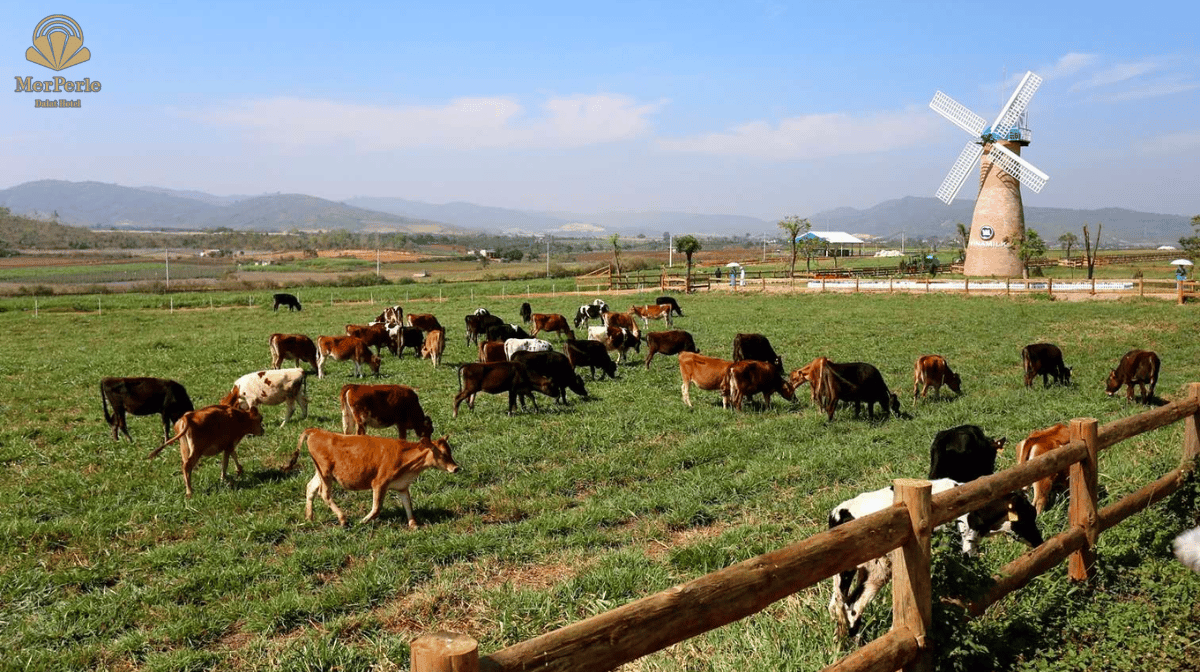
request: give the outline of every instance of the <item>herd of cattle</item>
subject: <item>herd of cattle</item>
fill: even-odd
[[[875,366],[861,362],[835,363],[822,356],[785,375],[782,359],[763,334],[736,334],[730,361],[701,354],[691,333],[673,328],[673,316],[684,316],[673,297],[663,296],[654,305],[634,306],[626,313],[613,312],[602,299],[580,306],[570,323],[564,315],[534,313],[527,302],[520,307],[521,323],[507,323],[482,308],[464,317],[466,345],[477,347],[478,361],[458,366],[459,389],[453,400],[454,418],[463,400],[473,409],[477,393],[508,394],[508,413],[530,400],[536,410],[535,390],[565,404],[567,390],[587,398],[581,367],[615,380],[619,364],[646,342],[645,368],[657,354],[678,356],[683,402],[692,407],[691,386],[719,392],[722,406],[741,410],[747,399],[759,395],[768,408],[774,393],[794,401],[797,388],[809,383],[812,401],[832,420],[839,405],[853,404],[856,417],[865,403],[870,419],[877,403],[883,416],[900,415],[900,403]],[[281,427],[291,419],[296,404],[307,418],[306,370],[280,367],[289,360],[312,367],[322,379],[327,361],[352,361],[358,378],[364,364],[378,376],[383,348],[399,359],[407,347],[438,366],[445,346],[445,329],[432,314],[405,314],[400,306],[392,306],[365,325],[346,325],[344,337],[273,333],[268,340],[272,368],[240,376],[220,403],[197,410],[181,383],[161,378],[105,378],[100,381],[102,409],[115,441],[120,431],[131,441],[125,415],[161,414],[166,441],[148,457],[179,441],[187,497],[192,497],[191,473],[201,457],[220,455],[223,480],[231,456],[239,474],[243,473],[235,451],[242,437],[264,434],[260,405],[287,405]],[[313,496],[319,495],[343,525],[347,518],[330,497],[334,480],[347,490],[372,490],[373,506],[362,522],[377,517],[387,490],[398,490],[411,527],[417,527],[408,488],[422,470],[433,467],[453,473],[459,470],[445,436],[435,440],[433,425],[413,388],[402,385],[346,384],[339,392],[342,434],[311,427],[302,433],[287,469],[292,470],[305,446],[316,470],[307,487],[305,515],[311,520]],[[974,553],[979,537],[1002,530],[1033,546],[1043,543],[1035,521],[1067,477],[1066,471],[1033,484],[1033,504],[1017,491],[957,520],[965,553]],[[929,475],[936,493],[993,473],[996,459],[1007,440],[989,438],[979,426],[965,425],[939,432],[931,444]],[[829,610],[842,634],[855,633],[867,603],[890,578],[891,568],[886,556],[837,576]],[[1161,362],[1154,352],[1134,349],[1124,355],[1105,383],[1110,397],[1124,385],[1131,401],[1137,384],[1145,401],[1153,399]],[[1071,373],[1057,345],[1036,342],[1021,349],[1026,388],[1040,375],[1046,388],[1052,381],[1069,386]],[[943,386],[960,395],[963,382],[941,355],[922,355],[914,365],[913,402],[926,397],[930,387],[938,397]],[[830,528],[892,505],[891,488],[861,494],[835,507],[829,516]],[[1018,465],[1068,443],[1069,429],[1062,424],[1033,432],[1016,446]],[[366,428],[396,428],[399,439],[366,436]],[[558,333],[563,353],[537,335]],[[279,294],[275,304],[300,310],[299,302]],[[648,332],[650,320],[663,320],[668,330]],[[586,339],[577,339],[575,329],[586,329]],[[408,442],[409,429],[418,437]]]

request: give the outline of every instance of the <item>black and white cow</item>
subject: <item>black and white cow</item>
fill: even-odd
[[[573,321],[575,328],[579,328],[584,325],[590,325],[590,319],[597,319],[602,320],[604,313],[610,312],[607,304],[601,299],[595,299],[593,302],[579,306]]]
[[[997,455],[1003,448],[1007,438],[990,439],[978,425],[962,425],[938,432],[931,444],[929,480],[948,478],[964,483],[995,473],[995,462]]]

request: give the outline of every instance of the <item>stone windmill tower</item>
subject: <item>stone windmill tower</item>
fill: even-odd
[[[980,186],[972,221],[965,262],[964,273],[968,276],[1021,276],[1021,264],[1014,249],[1007,241],[1024,234],[1024,214],[1020,190],[1021,184],[1039,193],[1049,177],[1019,156],[1020,150],[1029,144],[1031,135],[1022,122],[1025,110],[1042,80],[1032,72],[1027,72],[993,123],[989,127],[985,120],[940,91],[936,93],[929,107],[970,134],[972,138],[963,149],[935,195],[949,205],[973,170],[976,161],[980,160]]]

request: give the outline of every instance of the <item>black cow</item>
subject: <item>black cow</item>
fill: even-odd
[[[173,424],[186,413],[195,409],[184,386],[174,380],[145,377],[105,377],[100,380],[100,391],[105,419],[112,429],[113,441],[118,440],[118,429],[132,442],[126,423],[126,412],[137,415],[161,414],[165,438],[170,438]],[[110,404],[113,410],[111,416],[109,410]]]
[[[684,316],[675,298],[668,296],[658,296],[654,302],[658,305],[672,305],[672,312],[680,316]]]
[[[504,324],[503,320],[496,316],[486,313],[481,314],[477,312],[464,317],[466,329],[466,345],[478,344],[478,336],[485,335],[490,327],[502,325]]]
[[[604,343],[588,339],[590,340],[567,340],[565,349],[566,354],[573,367],[589,366],[592,380],[595,380],[595,371],[597,367],[612,380],[616,378],[617,365],[607,354],[608,349]]]
[[[582,397],[589,397],[582,378],[576,374],[569,358],[564,354],[552,351],[541,352],[515,352],[512,356],[512,361],[524,364],[531,374],[541,376],[550,380],[559,391],[557,399],[560,403],[566,404],[566,390],[568,389]]]
[[[557,398],[560,393],[556,386],[548,379],[530,373],[522,363],[506,361],[504,362],[476,363],[463,364],[459,369],[460,390],[454,398],[453,416],[457,417],[458,407],[463,400],[467,400],[469,408],[473,409],[476,394],[481,391],[491,394],[499,394],[507,392],[509,396],[508,415],[515,411],[516,401],[519,396],[524,409],[526,396],[528,397],[537,411],[537,405],[531,391],[535,388],[548,395]]]
[[[818,404],[828,413],[828,420],[832,420],[838,402],[854,402],[856,418],[860,412],[860,404],[866,403],[870,420],[874,418],[874,404],[878,402],[885,418],[892,413],[900,414],[900,407],[897,395],[890,391],[877,368],[870,364],[857,362],[840,364],[830,362],[821,367],[817,398]]]
[[[938,432],[931,444],[929,479],[949,478],[961,483],[967,482],[995,473],[995,462],[997,455],[1003,448],[1006,441],[1005,437],[996,440],[989,438],[978,425],[962,425]]]
[[[521,305],[519,313],[524,323],[529,323],[531,319],[532,311],[530,304],[527,302],[525,302]]]
[[[776,365],[782,372],[783,368],[782,359],[773,349],[766,336],[759,334],[739,334],[735,336],[733,344],[733,354],[732,361],[753,360],[761,361]]]
[[[412,348],[416,356],[420,357],[420,352],[425,340],[424,332],[420,328],[416,327],[395,325],[387,330],[392,337],[395,343],[395,350],[398,358],[403,358],[403,353],[405,348]]]
[[[511,338],[515,338],[526,339],[531,338],[530,334],[518,325],[502,323],[497,325],[493,325],[487,328],[486,332],[486,341],[505,341]]]
[[[1040,374],[1043,378],[1044,389],[1048,387],[1050,378],[1063,385],[1069,385],[1071,369],[1065,366],[1061,349],[1057,345],[1046,343],[1038,343],[1025,346],[1022,350],[1022,360],[1025,374],[1024,381],[1026,387],[1031,387],[1033,379]]]
[[[274,301],[273,312],[277,311],[278,307],[282,305],[288,307],[289,312],[293,310],[299,311],[303,310],[301,304],[297,297],[288,293],[278,293],[274,294]]]

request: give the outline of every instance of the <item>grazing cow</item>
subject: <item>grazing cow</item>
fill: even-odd
[[[414,327],[426,332],[443,329],[435,316],[431,314],[410,314],[405,317],[407,326]]]
[[[127,429],[126,412],[137,416],[160,413],[164,429],[164,438],[169,437],[173,423],[194,407],[184,386],[174,380],[144,377],[106,377],[101,379],[99,386],[104,418],[111,428],[114,442],[118,440],[118,429],[132,444],[132,439]],[[109,405],[113,409],[110,416]]]
[[[817,396],[817,403],[828,413],[828,420],[832,421],[838,402],[854,402],[856,418],[860,412],[860,404],[866,403],[869,419],[874,420],[874,404],[878,403],[885,418],[892,413],[900,415],[900,406],[897,395],[890,392],[878,369],[872,365],[858,362],[839,364],[827,362],[820,368]]]
[[[435,441],[423,436],[419,442],[359,435],[344,435],[317,428],[309,428],[300,435],[294,462],[305,443],[315,467],[315,474],[307,485],[305,514],[306,520],[312,520],[313,499],[318,493],[337,517],[340,525],[346,526],[346,515],[331,499],[331,485],[334,480],[347,490],[372,490],[373,502],[371,510],[360,522],[365,523],[375,518],[380,511],[388,489],[398,491],[406,512],[410,529],[418,528],[413,511],[409,488],[422,470],[437,468],[453,474],[459,470],[445,435]]]
[[[530,336],[535,338],[538,333],[543,331],[560,334],[560,336],[565,336],[569,339],[575,339],[574,331],[568,325],[567,319],[563,316],[559,314],[531,314],[531,320],[534,326]]]
[[[819,374],[822,367],[831,363],[829,359],[824,357],[818,357],[808,364],[798,369],[793,370],[790,374],[789,380],[796,390],[805,383],[810,383],[810,392],[813,403],[817,402],[819,390]]]
[[[610,312],[604,314],[602,318],[603,325],[606,327],[614,327],[627,329],[632,334],[640,339],[640,329],[635,319],[629,313],[622,313]]]
[[[526,339],[532,337],[521,326],[514,324],[502,324],[489,326],[486,331],[486,340],[491,341],[505,341],[511,338],[515,338]]]
[[[486,316],[491,315],[490,311],[486,308],[480,307],[475,310],[473,314],[477,316]]]
[[[635,305],[631,306],[630,313],[642,319],[644,327],[649,329],[649,319],[664,320],[669,328],[673,327],[672,314],[672,307],[668,304],[639,306]]]
[[[277,405],[286,403],[287,409],[280,427],[284,426],[292,415],[295,405],[299,404],[303,417],[307,417],[306,375],[303,368],[290,368],[258,371],[246,374],[236,380],[232,390],[220,403],[231,406],[236,405],[247,410],[262,405]]]
[[[277,312],[278,307],[282,306],[286,306],[290,313],[292,310],[299,311],[303,310],[301,304],[297,297],[288,293],[276,293],[273,297],[274,299],[273,312]]]
[[[590,324],[590,319],[598,319],[603,320],[603,315],[609,311],[608,305],[602,299],[596,299],[592,303],[581,305],[577,310],[573,323],[575,328]]]
[[[603,343],[608,351],[618,351],[617,365],[625,361],[627,351],[632,348],[639,353],[641,340],[637,334],[625,328],[596,326],[588,328],[588,339]]]
[[[309,336],[301,334],[284,334],[276,333],[269,336],[269,346],[271,353],[271,368],[280,369],[283,361],[288,359],[295,360],[297,367],[302,363],[309,363],[315,371],[317,364],[316,346]]]
[[[531,305],[527,301],[521,304],[519,314],[522,319],[524,323],[529,323],[531,318],[532,312]]]
[[[968,482],[995,473],[995,462],[997,455],[1003,449],[1007,438],[993,439],[987,437],[981,428],[975,425],[962,425],[938,432],[931,443],[929,479],[949,478],[962,483]]]
[[[924,355],[917,359],[914,368],[914,384],[913,395],[915,403],[918,396],[918,389],[922,398],[927,395],[928,389],[932,386],[935,392],[935,397],[940,398],[940,390],[943,384],[947,385],[956,395],[961,395],[961,377],[950,369],[944,357],[940,355]]]
[[[694,382],[701,390],[719,390],[721,394],[721,404],[723,408],[729,405],[729,387],[723,384],[727,377],[728,372],[733,362],[689,352],[681,352],[679,356],[679,364],[682,381],[682,400],[691,408],[690,387]]]
[[[381,361],[379,356],[372,352],[365,342],[352,336],[319,336],[317,343],[318,354],[317,369],[319,378],[323,378],[323,369],[325,361],[330,358],[337,361],[352,360],[354,364],[355,377],[362,377],[362,363],[369,365],[375,376],[379,375]]]
[[[764,405],[769,409],[771,405],[771,395],[777,393],[789,401],[794,400],[794,387],[782,377],[782,371],[771,364],[754,360],[737,361],[729,367],[725,381],[722,385],[723,389],[727,389],[731,405],[738,410],[742,409],[742,399],[761,393],[763,397]]]
[[[1149,402],[1154,396],[1154,391],[1160,372],[1160,358],[1155,352],[1135,349],[1128,352],[1123,356],[1116,369],[1111,370],[1106,382],[1106,392],[1109,396],[1113,396],[1122,384],[1127,386],[1127,401],[1134,401],[1134,384],[1138,385],[1142,394],[1143,402]],[[1147,393],[1146,384],[1150,385]]]
[[[485,335],[490,327],[504,325],[503,321],[499,317],[488,314],[479,314],[478,313],[466,315],[464,319],[466,330],[466,345],[478,344],[478,339],[480,335]]]
[[[397,345],[384,324],[372,324],[370,325],[346,325],[345,329],[346,335],[355,337],[365,342],[368,346],[376,348],[376,354],[381,354],[383,348],[387,348],[393,355],[397,355]]]
[[[1021,492],[1013,492],[995,499],[976,510],[954,520],[962,536],[962,552],[970,557],[976,554],[980,538],[1002,531],[1033,547],[1041,546],[1043,540],[1036,523],[1036,514]],[[854,569],[833,576],[833,592],[828,609],[836,624],[839,637],[852,636],[857,633],[865,609],[880,589],[891,580],[892,566],[888,555],[861,564]],[[862,494],[836,506],[829,515],[828,524],[830,529],[888,508],[894,504],[894,488],[890,487]],[[940,479],[932,482],[932,495],[944,492],[960,485],[951,479]]]
[[[597,367],[612,380],[616,378],[617,365],[607,354],[608,349],[605,344],[595,340],[572,340],[567,342],[565,348],[566,354],[573,367],[578,368],[587,365],[591,371],[591,378],[595,381],[595,371]]]
[[[515,410],[516,401],[519,396],[524,409],[526,396],[531,400],[536,411],[537,405],[532,393],[533,388],[556,399],[559,395],[559,390],[549,379],[531,374],[524,365],[518,362],[505,361],[492,363],[473,363],[465,364],[459,368],[459,376],[460,388],[454,399],[453,416],[457,417],[458,407],[464,399],[468,401],[468,407],[473,410],[475,395],[480,391],[492,394],[499,394],[507,392],[509,396],[509,405],[508,414],[512,415]]]
[[[152,459],[168,445],[179,440],[187,498],[192,497],[191,473],[202,457],[222,454],[221,468],[222,480],[226,480],[228,459],[232,456],[239,476],[244,472],[236,453],[237,444],[247,435],[261,436],[263,432],[262,417],[257,408],[246,410],[237,407],[218,404],[183,414],[174,424],[175,434],[164,443],[149,453],[146,459]]]
[[[445,334],[444,330],[437,329],[429,332],[426,337],[420,353],[422,358],[427,358],[431,360],[434,367],[439,367],[445,346]]]
[[[504,348],[506,359],[511,361],[514,353],[519,352],[541,352],[553,350],[553,346],[547,341],[540,339],[528,338],[530,339],[517,339],[509,339],[504,342]]]
[[[397,429],[399,438],[406,439],[408,430],[414,430],[418,437],[431,438],[433,431],[432,419],[422,410],[416,390],[410,387],[401,385],[376,385],[346,384],[340,389],[339,398],[342,417],[342,431],[346,434],[365,434],[368,427],[382,429],[393,426]]]
[[[761,361],[776,365],[782,372],[783,368],[782,358],[776,354],[769,341],[763,334],[743,334],[739,333],[735,337],[733,343],[733,354],[732,361],[753,360]]]
[[[403,321],[403,310],[401,306],[398,305],[385,308],[383,312],[373,320],[370,324],[383,324],[386,326],[401,324]]]
[[[487,362],[508,361],[504,351],[504,342],[498,341],[483,341],[479,343],[479,354],[478,361],[482,363]]]
[[[657,332],[648,332],[646,340],[648,351],[645,362],[646,369],[650,369],[650,364],[655,354],[660,353],[667,355],[676,355],[682,352],[688,352],[699,353],[692,336],[689,332],[681,330],[672,330]]]
[[[522,363],[531,374],[549,379],[558,390],[560,394],[555,398],[559,403],[566,404],[566,391],[569,389],[580,397],[589,397],[582,378],[576,374],[568,357],[561,353],[550,351],[542,352],[514,352],[512,361]]]
[[[419,328],[395,324],[388,328],[388,332],[395,344],[397,357],[402,359],[405,348],[411,348],[414,352],[414,354],[419,356],[420,350],[424,344],[425,335]]]
[[[1018,444],[1016,449],[1018,465],[1070,443],[1070,430],[1066,424],[1058,424],[1051,427],[1033,432]],[[1065,469],[1057,473],[1034,482],[1032,486],[1034,507],[1039,514],[1049,507],[1054,493],[1066,485],[1069,477],[1069,469]]]
[[[1071,369],[1065,366],[1061,349],[1055,345],[1047,343],[1038,343],[1025,346],[1022,350],[1022,359],[1024,371],[1024,382],[1026,387],[1031,387],[1034,378],[1038,375],[1042,375],[1044,388],[1049,387],[1049,377],[1063,385],[1069,385]]]
[[[655,301],[656,305],[670,305],[674,314],[680,316],[684,316],[675,298],[666,295],[657,297]]]

